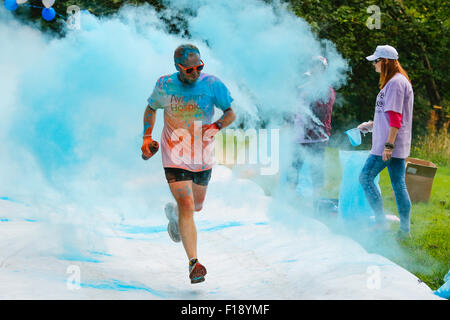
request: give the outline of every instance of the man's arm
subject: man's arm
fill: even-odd
[[[143,158],[146,160],[150,157],[157,151],[157,142],[154,142],[152,138],[152,133],[154,126],[156,118],[156,110],[152,109],[148,104],[145,112],[144,115],[143,124],[144,122],[144,128],[143,143],[141,147],[141,150],[143,154]],[[151,144],[155,149],[156,147],[156,151],[152,152],[150,148]]]
[[[147,107],[144,114],[143,125],[144,123],[144,139],[147,135],[147,137],[151,137],[155,122],[156,118],[156,110],[152,109],[149,104]]]
[[[219,128],[220,129],[222,129],[228,126],[236,119],[236,115],[232,109],[231,107],[224,111],[224,113],[220,119],[215,122]]]

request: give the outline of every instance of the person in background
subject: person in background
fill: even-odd
[[[398,60],[398,53],[394,47],[387,45],[377,46],[375,53],[365,58],[373,63],[376,72],[380,73],[379,84],[380,91],[377,96],[373,121],[362,123],[357,127],[363,132],[372,131],[372,146],[370,154],[360,174],[359,179],[369,203],[375,214],[375,229],[387,229],[386,219],[383,212],[382,196],[374,182],[375,177],[387,166],[395,196],[397,208],[400,218],[400,228],[397,234],[398,239],[410,238],[410,219],[411,203],[405,181],[405,159],[410,155],[414,95],[410,79]]]
[[[175,242],[182,242],[189,261],[189,277],[192,283],[197,283],[205,281],[206,269],[199,261],[197,257],[197,233],[193,214],[202,210],[212,170],[214,149],[214,136],[220,130],[228,126],[234,121],[236,116],[231,106],[233,99],[225,85],[215,76],[201,72],[204,67],[198,48],[190,44],[178,46],[174,53],[174,61],[177,72],[159,78],[151,95],[144,116],[144,134],[142,148],[143,158],[150,158],[153,154],[150,146],[155,144],[152,135],[158,109],[164,109],[164,126],[161,138],[162,159],[166,178],[171,192],[176,203],[169,202],[165,208],[166,215],[169,220],[168,231],[170,238]],[[224,112],[219,120],[212,122],[215,106]]]
[[[296,143],[292,165],[293,169],[293,174],[290,179],[294,186],[297,186],[297,182],[298,175],[305,162],[307,162],[314,194],[315,206],[320,193],[320,191],[324,184],[324,172],[325,150],[331,135],[331,117],[336,94],[333,88],[329,87],[327,95],[324,99],[316,101],[310,105],[311,112],[309,114],[301,113],[296,114],[294,122],[294,131],[296,135]],[[327,69],[328,65],[327,58],[320,56],[313,57],[313,64],[310,70],[304,74],[310,79],[307,81],[315,81],[311,77],[319,74]]]

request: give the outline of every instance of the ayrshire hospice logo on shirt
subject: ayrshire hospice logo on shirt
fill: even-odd
[[[188,103],[185,103],[183,97],[179,97],[172,95],[170,101],[170,107],[172,112],[196,112],[200,109],[197,103],[193,101]]]
[[[378,94],[376,104],[376,112],[383,112],[384,103],[384,99],[385,95],[384,91],[382,91]]]

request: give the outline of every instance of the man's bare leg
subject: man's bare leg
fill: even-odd
[[[193,181],[176,181],[168,184],[178,206],[179,220],[179,230],[182,242],[189,260],[197,257],[197,232],[193,216],[195,207],[194,204],[194,195],[192,189]]]
[[[192,185],[194,201],[194,209],[197,213],[198,212],[202,210],[204,201],[206,196],[207,186],[204,186],[193,183]]]

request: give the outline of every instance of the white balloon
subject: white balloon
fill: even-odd
[[[55,0],[42,0],[43,5],[47,8],[48,8],[52,7],[55,2]]]
[[[17,5],[18,4],[22,4],[27,2],[27,0],[16,0]]]

